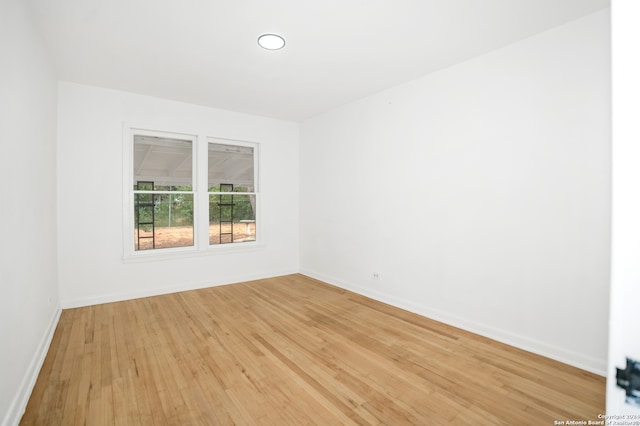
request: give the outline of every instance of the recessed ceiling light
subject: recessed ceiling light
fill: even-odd
[[[278,35],[274,34],[262,34],[258,39],[258,44],[265,49],[270,50],[278,50],[284,47],[285,43],[284,38]]]

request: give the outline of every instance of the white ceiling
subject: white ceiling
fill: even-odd
[[[300,121],[340,105],[506,45],[609,6],[608,0],[254,0],[29,0],[37,23],[53,56],[60,79],[270,117]],[[264,33],[278,33],[286,38],[287,46],[279,51],[265,51],[257,45],[257,37]]]

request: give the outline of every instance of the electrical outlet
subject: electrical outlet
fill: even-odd
[[[375,280],[379,280],[380,278],[380,274],[377,272],[373,272],[372,275],[372,279]]]

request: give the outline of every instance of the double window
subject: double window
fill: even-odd
[[[257,144],[201,136],[167,133],[134,129],[129,129],[125,158],[128,213],[125,222],[125,255],[155,252],[201,251],[213,246],[251,242],[255,242],[258,228],[257,155]]]

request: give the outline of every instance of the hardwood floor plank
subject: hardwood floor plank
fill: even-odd
[[[63,312],[21,424],[153,425],[375,424],[552,424],[555,419],[595,420],[604,410],[605,380],[597,375],[425,318],[298,274],[282,277],[69,310]]]

